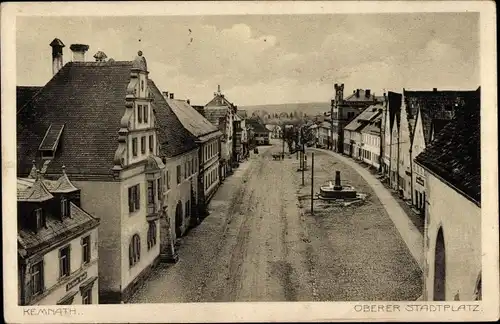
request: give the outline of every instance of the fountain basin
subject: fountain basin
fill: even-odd
[[[324,198],[331,199],[356,199],[357,197],[357,193],[354,187],[346,185],[341,186],[340,189],[338,187],[334,187],[330,185],[328,186],[324,186],[320,187],[320,196]]]

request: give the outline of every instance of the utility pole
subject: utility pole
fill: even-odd
[[[312,152],[311,163],[311,215],[314,215],[314,206],[313,208],[314,200],[314,152]]]
[[[300,133],[301,131],[302,151],[302,186],[306,185],[305,184],[305,181],[304,176],[306,164],[305,163],[305,150],[303,138],[303,128],[301,128]]]

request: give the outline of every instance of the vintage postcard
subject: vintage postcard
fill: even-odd
[[[496,10],[494,2],[480,1],[378,1],[146,2],[2,3],[2,201],[5,320],[9,323],[108,323],[412,321],[461,321],[498,320],[499,314]]]

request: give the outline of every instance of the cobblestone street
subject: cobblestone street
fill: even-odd
[[[271,147],[261,147],[259,155],[252,154],[249,160],[241,164],[234,174],[226,179],[210,203],[210,215],[199,225],[182,238],[179,250],[180,261],[174,265],[160,265],[131,299],[132,303],[254,301],[337,301],[416,300],[421,294],[421,271],[380,201],[366,181],[355,170],[326,153],[316,151],[315,181],[318,191],[320,185],[333,178],[334,170],[342,171],[342,179],[368,195],[366,203],[361,206],[327,208],[319,201],[315,201],[316,209],[314,217],[309,214],[310,170],[306,171],[305,187],[301,187],[301,174],[297,170],[299,162],[294,154],[283,161],[272,161],[271,153],[280,151],[281,146],[276,144]]]

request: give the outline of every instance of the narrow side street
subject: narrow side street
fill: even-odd
[[[343,209],[334,214],[310,216],[307,209],[310,203],[305,197],[310,191],[310,180],[302,187],[296,156],[286,157],[284,161],[273,161],[271,153],[281,151],[281,143],[276,143],[271,147],[259,147],[260,155],[253,154],[221,186],[210,204],[210,215],[196,228],[183,237],[179,250],[180,261],[173,265],[160,265],[129,302],[137,303],[181,302],[271,301],[416,300],[421,294],[421,271],[380,201],[373,192],[369,184],[354,169],[326,153],[317,153],[318,177],[331,177],[335,170],[340,168],[344,178],[371,196],[368,203],[360,207]],[[310,171],[306,171],[306,178],[310,178]]]

